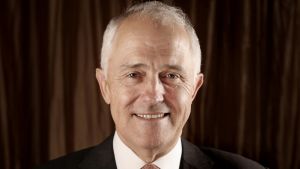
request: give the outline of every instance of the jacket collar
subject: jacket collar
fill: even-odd
[[[181,162],[180,169],[212,169],[214,164],[212,160],[207,156],[196,146],[184,139],[182,139],[182,149],[183,149],[182,153],[182,157]]]
[[[94,148],[84,157],[83,161],[79,164],[79,168],[84,169],[117,169],[114,156],[113,149],[113,135],[109,137],[104,141],[104,142]]]

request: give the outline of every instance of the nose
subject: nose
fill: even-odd
[[[164,99],[165,89],[163,84],[158,76],[154,76],[156,77],[149,78],[146,82],[145,93],[145,99],[148,101],[154,101],[155,103],[164,101]]]

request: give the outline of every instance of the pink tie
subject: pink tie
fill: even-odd
[[[160,169],[160,168],[153,164],[149,164],[151,163],[145,165],[140,169]]]

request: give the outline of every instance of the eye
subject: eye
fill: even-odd
[[[171,79],[176,79],[180,78],[180,75],[173,73],[167,73],[165,76],[166,78]]]
[[[165,84],[173,85],[177,84],[176,85],[182,82],[182,78],[180,74],[172,72],[164,72],[166,73],[162,73],[160,77],[161,79]]]
[[[132,71],[134,72],[130,72],[126,74],[126,78],[131,79],[141,79],[144,75],[144,73],[136,71]]]
[[[139,77],[139,73],[135,72],[132,72],[128,74],[127,77],[131,78],[135,78]]]
[[[144,74],[143,72],[135,71],[128,71],[128,72],[124,74],[121,82],[123,82],[121,83],[127,86],[130,86],[135,85],[143,81]]]

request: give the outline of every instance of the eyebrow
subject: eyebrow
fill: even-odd
[[[183,67],[179,65],[178,65],[165,64],[161,67],[166,67],[166,68],[175,70],[179,71],[183,71]]]
[[[121,69],[125,69],[132,68],[130,69],[136,68],[145,67],[149,67],[145,64],[141,63],[138,63],[134,64],[125,64],[121,65]]]
[[[141,63],[138,63],[134,64],[125,64],[121,65],[121,68],[122,70],[130,68],[129,69],[139,68],[143,67],[146,68],[150,67],[148,65]],[[183,67],[179,65],[165,64],[160,67],[165,68],[172,69],[178,71],[183,71]]]

